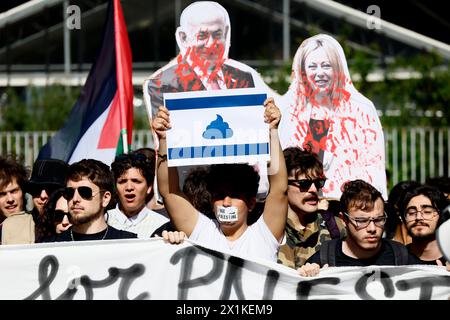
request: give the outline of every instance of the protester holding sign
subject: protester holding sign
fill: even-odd
[[[309,145],[323,163],[327,180],[322,190],[325,197],[338,199],[341,194],[341,187],[346,181],[361,179],[373,185],[387,198],[386,182],[384,137],[379,118],[373,103],[356,90],[351,81],[343,49],[335,39],[327,35],[320,34],[305,40],[300,46],[294,58],[292,70],[293,80],[288,91],[283,97],[281,108],[283,116],[280,126],[280,137],[283,149],[290,146],[304,147]]]
[[[255,205],[259,179],[258,175],[251,166],[244,164],[215,165],[211,167],[208,180],[208,189],[211,193],[213,206],[217,221],[212,220],[201,214],[183,196],[180,190],[177,171],[172,166],[169,174],[167,163],[166,131],[171,128],[169,113],[165,107],[161,106],[151,126],[158,136],[160,145],[157,166],[158,185],[166,207],[176,228],[181,231],[185,232],[190,239],[212,249],[220,250],[244,257],[260,258],[275,262],[280,243],[283,239],[287,213],[287,173],[282,151],[280,147],[277,129],[281,115],[271,97],[264,102],[265,109],[264,122],[269,123],[271,143],[271,159],[269,169],[270,191],[266,200],[263,214],[258,221],[250,226],[247,223],[247,217]]]

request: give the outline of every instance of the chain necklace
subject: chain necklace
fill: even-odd
[[[102,239],[99,240],[104,240],[107,234],[109,229],[109,225],[107,225],[107,227],[104,235],[103,235]],[[73,230],[71,227],[70,232],[71,240],[74,241],[75,241],[73,235],[73,231],[71,230]]]

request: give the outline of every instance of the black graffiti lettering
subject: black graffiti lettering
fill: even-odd
[[[228,260],[228,264],[224,281],[224,285],[219,299],[221,300],[230,299],[231,288],[234,287],[238,299],[245,299],[242,288],[242,269],[244,264],[244,260],[240,258],[231,256]]]
[[[450,276],[434,276],[430,277],[426,277],[403,280],[400,280],[395,284],[398,290],[405,291],[415,288],[420,288],[419,300],[430,300],[432,297],[433,287],[436,286],[446,287],[450,288]]]
[[[355,285],[355,291],[357,295],[361,298],[365,300],[376,300],[370,295],[369,295],[366,289],[368,281],[373,275],[374,277],[376,270],[365,274],[361,276],[358,280]],[[390,298],[394,296],[395,290],[393,283],[389,275],[381,270],[380,275],[380,280],[384,288],[384,296]]]
[[[273,270],[269,270],[266,275],[266,279],[264,289],[263,300],[272,300],[273,298],[274,289],[277,283],[279,278],[279,274],[277,271]]]
[[[297,286],[297,290],[296,291],[298,300],[308,300],[309,295],[312,288],[314,286],[323,284],[336,285],[340,283],[340,279],[335,277],[326,277],[328,278],[313,279],[315,280],[300,281]]]
[[[57,274],[59,267],[59,263],[56,257],[52,255],[48,255],[50,256],[46,256],[40,261],[38,269],[38,274],[39,288],[35,291],[29,296],[24,299],[27,300],[32,300],[36,299],[41,295],[43,300],[51,300],[50,289],[49,291],[50,285],[55,278]]]
[[[135,264],[128,268],[123,269],[112,267],[108,269],[109,276],[101,280],[92,280],[86,275],[73,279],[70,283],[69,287],[60,295],[55,299],[60,300],[72,300],[78,291],[77,287],[82,286],[85,292],[86,300],[90,300],[94,299],[94,288],[104,288],[111,285],[121,278],[118,291],[118,299],[128,299],[128,292],[132,282],[139,277],[145,272],[145,266],[141,264]],[[38,270],[39,288],[34,291],[31,295],[25,298],[27,300],[36,299],[40,296],[45,300],[51,300],[50,289],[50,285],[57,275],[59,267],[59,263],[56,257],[52,255],[50,255],[43,258],[40,262]],[[149,293],[145,292],[138,295],[135,299],[138,300],[144,299],[149,297]],[[79,283],[78,286],[73,286],[73,284]]]
[[[178,251],[174,253],[169,262],[174,265],[182,260],[180,275],[180,279],[178,285],[179,290],[178,293],[178,298],[183,300],[187,299],[189,288],[205,285],[213,282],[219,278],[223,269],[224,255],[218,252],[204,248],[193,246]],[[213,260],[213,265],[212,270],[204,276],[195,279],[191,279],[193,264],[194,260],[199,253]]]

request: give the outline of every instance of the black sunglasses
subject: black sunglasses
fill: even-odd
[[[72,200],[74,196],[75,192],[75,190],[78,190],[78,195],[85,200],[91,200],[94,196],[93,191],[90,187],[86,186],[81,186],[77,188],[67,187],[66,187],[63,192],[63,197],[68,201]],[[99,190],[99,192],[103,191],[104,190]]]
[[[293,179],[288,179],[288,185],[292,185],[298,188],[303,192],[307,192],[313,183],[318,191],[320,189],[324,186],[326,180],[325,178],[321,178],[319,179],[301,179],[297,180]]]

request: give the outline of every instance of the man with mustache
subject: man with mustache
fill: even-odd
[[[155,172],[155,158],[150,159],[146,155],[139,153],[130,153],[117,156],[115,160],[111,165],[112,170],[119,202],[116,208],[107,212],[107,224],[118,229],[136,233],[139,238],[149,238],[155,230],[170,220],[166,217],[146,207],[147,199],[151,195]]]
[[[323,243],[321,249],[308,259],[306,264],[298,269],[300,275],[305,276],[313,276],[319,273],[320,267],[329,266],[359,266],[382,265],[402,265],[419,264],[418,260],[414,255],[410,254],[404,245],[400,243],[382,238],[384,227],[387,217],[384,211],[384,202],[380,192],[368,183],[362,180],[355,180],[345,183],[342,195],[340,199],[341,211],[340,215],[346,225],[347,235],[346,239],[334,239]]]
[[[328,240],[345,236],[345,228],[341,219],[337,217],[330,211],[326,210],[328,206],[328,201],[324,199],[319,201],[319,194],[325,182],[325,178],[322,164],[316,155],[307,150],[303,150],[298,147],[290,147],[283,151],[288,173],[288,217],[285,230],[286,238],[286,243],[280,249],[278,256],[278,261],[286,266],[297,269],[303,265],[307,259],[320,249],[321,243]]]
[[[91,159],[84,159],[69,166],[66,187],[64,191],[63,196],[68,202],[69,211],[72,227],[57,236],[55,242],[70,241],[101,240],[136,238],[136,234],[125,231],[119,230],[107,225],[104,215],[106,209],[111,201],[114,187],[113,182],[113,178],[109,166],[97,160]]]
[[[436,188],[424,185],[421,185],[407,192],[401,204],[402,219],[413,242],[407,245],[408,251],[419,258],[422,264],[437,265],[441,266],[446,264],[446,260],[440,250],[436,238],[436,230],[448,217],[444,217],[443,210],[447,205],[444,194]]]

